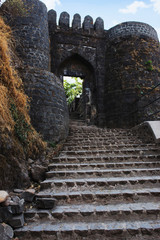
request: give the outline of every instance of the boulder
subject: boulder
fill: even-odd
[[[46,167],[39,165],[32,165],[31,172],[31,176],[33,181],[39,182],[44,180],[45,178],[45,173],[47,169]]]
[[[36,207],[39,209],[53,209],[56,205],[57,200],[54,198],[36,198]]]
[[[0,225],[0,240],[11,240],[13,238],[14,234],[13,229],[8,225],[4,223],[3,223],[1,224]]]
[[[10,218],[8,222],[10,226],[14,228],[14,229],[18,228],[23,227],[25,222],[24,221],[24,214],[21,214],[13,216],[11,219]]]
[[[28,189],[21,194],[21,198],[25,200],[24,201],[28,202],[32,202],[34,200],[35,194],[35,190],[33,189]]]
[[[1,190],[0,193],[0,203],[2,203],[6,201],[9,196],[8,192]]]

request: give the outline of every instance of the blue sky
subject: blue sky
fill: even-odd
[[[144,22],[149,24],[157,30],[160,40],[160,0],[135,0],[137,1],[131,0],[82,0],[78,1],[72,0],[42,0],[47,6],[48,10],[53,9],[57,11],[58,19],[61,12],[66,11],[70,14],[71,20],[72,22],[73,14],[78,13],[82,16],[82,21],[87,14],[94,18],[94,22],[97,17],[101,17],[104,21],[105,25],[105,29],[108,29],[120,23],[127,21],[137,21]]]

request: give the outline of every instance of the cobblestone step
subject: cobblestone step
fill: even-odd
[[[101,141],[117,141],[115,142],[124,141],[122,140],[126,141],[128,140],[132,142],[137,141],[137,138],[135,136],[129,137],[131,136],[126,137],[128,136],[118,136],[102,137],[91,137],[87,136],[89,137],[85,136],[87,137],[78,137],[80,138],[76,137],[78,138],[72,137],[74,138],[68,138],[68,142],[71,143],[73,142],[76,143],[84,141],[84,142],[87,141],[98,141],[96,142]],[[143,142],[141,141],[139,140],[139,142]]]
[[[129,169],[107,169],[99,170],[101,169],[93,170],[94,169],[88,170],[76,170],[78,171],[73,170],[55,171],[50,171],[46,173],[46,177],[49,178],[55,179],[59,178],[63,178],[64,179],[69,177],[70,178],[78,178],[102,177],[124,177],[125,179],[126,175],[128,177],[137,176],[151,176],[155,174],[158,175],[160,175],[160,168],[142,168],[136,169],[138,168],[131,168],[133,169],[127,168]]]
[[[113,144],[115,145],[111,144],[107,145],[101,143],[97,144],[93,143],[93,144],[82,145],[78,146],[71,146],[73,145],[69,146],[70,145],[66,146],[65,143],[63,149],[65,151],[73,151],[86,150],[97,149],[101,150],[104,149],[108,150],[106,149],[112,150],[119,149],[119,150],[123,149],[125,150],[129,148],[130,149],[141,149],[139,148],[147,149],[154,148],[155,150],[159,150],[159,146],[155,147],[155,145],[151,144],[145,145],[147,144],[121,144],[117,145],[119,144]]]
[[[87,132],[92,133],[101,133],[103,134],[104,132],[109,133],[114,133],[118,132],[118,133],[122,132],[126,132],[127,131],[128,133],[132,132],[130,133],[134,132],[130,129],[113,128],[101,128],[94,126],[73,126],[73,124],[71,125],[70,126],[69,134],[76,133],[80,133],[78,134],[85,133],[89,133]]]
[[[83,138],[83,139],[90,138],[88,139],[93,138],[112,138],[110,139],[115,138],[120,138],[124,137],[127,138],[134,137],[132,138],[137,138],[137,136],[136,136],[132,133],[125,132],[109,133],[104,132],[102,133],[93,133],[87,132],[89,133],[83,133],[79,134],[75,133],[69,135],[68,140],[72,139],[76,139]]]
[[[84,190],[92,188],[93,189],[101,189],[101,191],[107,189],[118,189],[116,188],[123,189],[134,185],[139,186],[151,186],[151,188],[153,184],[159,186],[160,180],[160,176],[141,176],[139,177],[115,177],[101,178],[103,177],[95,178],[86,178],[78,179],[74,178],[68,179],[48,179],[42,182],[41,183],[41,188],[44,189],[50,188],[55,190],[55,192],[60,190],[59,189],[66,191],[71,191],[75,189],[78,191],[79,190]]]
[[[69,205],[57,206],[56,209],[50,211],[48,210],[40,210],[34,209],[28,210],[25,214],[25,219],[27,223],[31,222],[35,222],[40,219],[43,221],[50,219],[52,223],[71,222],[88,222],[121,221],[125,220],[129,221],[132,220],[136,221],[143,220],[154,220],[158,219],[160,212],[160,203],[151,202],[147,203],[141,202],[139,203],[125,203],[120,204],[96,205],[91,204],[75,205]]]
[[[132,130],[122,129],[101,129],[94,126],[85,126],[83,122],[79,122],[71,121],[71,127],[69,136],[59,157],[56,157],[50,160],[49,170],[46,174],[47,179],[41,183],[41,190],[36,197],[53,198],[57,198],[57,207],[53,210],[47,210],[27,209],[25,216],[27,223],[23,228],[15,230],[15,236],[20,240],[96,240],[158,240],[160,231],[160,153],[158,145],[151,143],[147,140],[140,139]]]
[[[53,197],[57,199],[58,201],[58,205],[75,204],[84,204],[88,203],[93,204],[114,204],[121,203],[144,202],[144,203],[151,202],[159,202],[160,194],[160,188],[151,186],[153,187],[150,188],[146,187],[139,187],[136,185],[135,189],[131,189],[125,188],[126,189],[99,190],[99,188],[96,190],[92,189],[92,191],[88,190],[82,191],[76,191],[72,190],[71,192],[62,190],[59,187],[59,192],[55,192],[55,189],[51,190],[51,188],[40,192],[38,193],[38,197]]]
[[[160,160],[160,154],[151,154],[143,156],[144,155],[139,156],[139,155],[120,155],[119,153],[119,155],[97,156],[82,156],[72,157],[70,156],[56,157],[51,160],[51,163],[79,163],[102,162],[106,163],[111,161],[116,163],[117,162],[123,162],[128,161],[126,162],[140,161],[144,161],[144,162],[149,160],[150,161]]]
[[[45,223],[37,223],[26,226],[21,229],[17,229],[15,232],[15,236],[21,239],[26,240],[32,239],[37,240],[43,239],[44,240],[61,240],[59,239],[68,240],[83,240],[81,239],[89,240],[94,239],[98,240],[102,239],[113,240],[138,240],[136,239],[143,240],[158,240],[159,238],[160,224],[160,220],[153,220],[149,221],[123,221],[101,222],[97,223],[97,222],[88,223],[82,222],[74,222],[70,223],[64,222],[55,224],[49,221]]]
[[[135,154],[142,155],[153,154],[155,152],[156,154],[160,153],[160,151],[157,150],[157,148],[152,148],[148,149],[142,148],[139,148],[135,149],[122,149],[106,150],[98,150],[100,149],[94,150],[88,150],[70,151],[62,151],[60,155],[60,157],[63,156],[82,156],[95,155],[93,156],[100,155],[106,155],[110,154],[115,155],[120,154],[124,155],[125,154]]]
[[[93,162],[87,163],[83,163],[79,164],[79,163],[76,164],[72,163],[74,164],[67,163],[69,164],[61,163],[58,164],[54,163],[49,165],[49,170],[56,170],[54,171],[61,170],[69,170],[86,169],[103,169],[108,168],[106,169],[115,168],[121,169],[126,168],[134,168],[151,167],[149,168],[158,167],[159,169],[160,165],[160,161],[151,162],[149,161],[143,162],[139,161],[137,162],[123,162],[117,163],[111,162],[105,163],[100,162],[92,163]]]
[[[77,141],[67,141],[67,143],[65,143],[65,146],[85,146],[97,144],[101,144],[107,146],[112,146],[110,145],[116,146],[114,145],[129,144],[143,144],[145,143],[141,140],[135,140],[125,139],[121,140],[113,139],[115,140],[107,139],[108,140],[100,139],[92,139],[94,140],[89,140],[81,141],[83,140]]]

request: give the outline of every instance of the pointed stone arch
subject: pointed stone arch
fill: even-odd
[[[58,69],[58,75],[62,80],[63,82],[63,76],[79,77],[84,80],[83,81],[83,87],[82,102],[83,100],[85,115],[84,113],[85,119],[89,118],[89,121],[96,121],[96,116],[93,116],[93,110],[94,108],[94,113],[97,112],[97,96],[95,79],[95,74],[93,66],[84,58],[81,55],[77,54],[72,54],[71,56],[66,58],[60,65]]]

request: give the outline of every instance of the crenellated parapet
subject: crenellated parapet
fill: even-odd
[[[94,21],[92,17],[88,15],[84,17],[83,22],[81,17],[79,14],[75,14],[72,19],[70,19],[70,15],[66,12],[62,12],[60,15],[59,19],[57,19],[57,14],[55,10],[50,10],[48,13],[49,31],[53,31],[57,29],[62,30],[69,30],[78,31],[81,33],[87,33],[93,34],[95,33],[100,34],[105,33],[106,38],[111,41],[120,37],[133,36],[145,36],[153,39],[157,41],[159,41],[157,33],[155,29],[149,25],[145,23],[132,21],[130,22],[125,22],[117,25],[107,30],[104,29],[104,23],[103,19],[99,17]]]
[[[85,31],[100,32],[100,31],[103,32],[104,30],[104,20],[99,17],[96,19],[95,24],[92,17],[88,15],[84,18],[83,22],[81,22],[81,17],[79,14],[75,14],[73,17],[73,19],[71,23],[70,20],[70,16],[67,12],[63,12],[61,13],[58,21],[58,26],[57,23],[57,16],[56,11],[52,10],[51,10],[48,12],[49,28],[53,30],[59,27],[61,29],[67,29],[80,30],[80,29]]]

